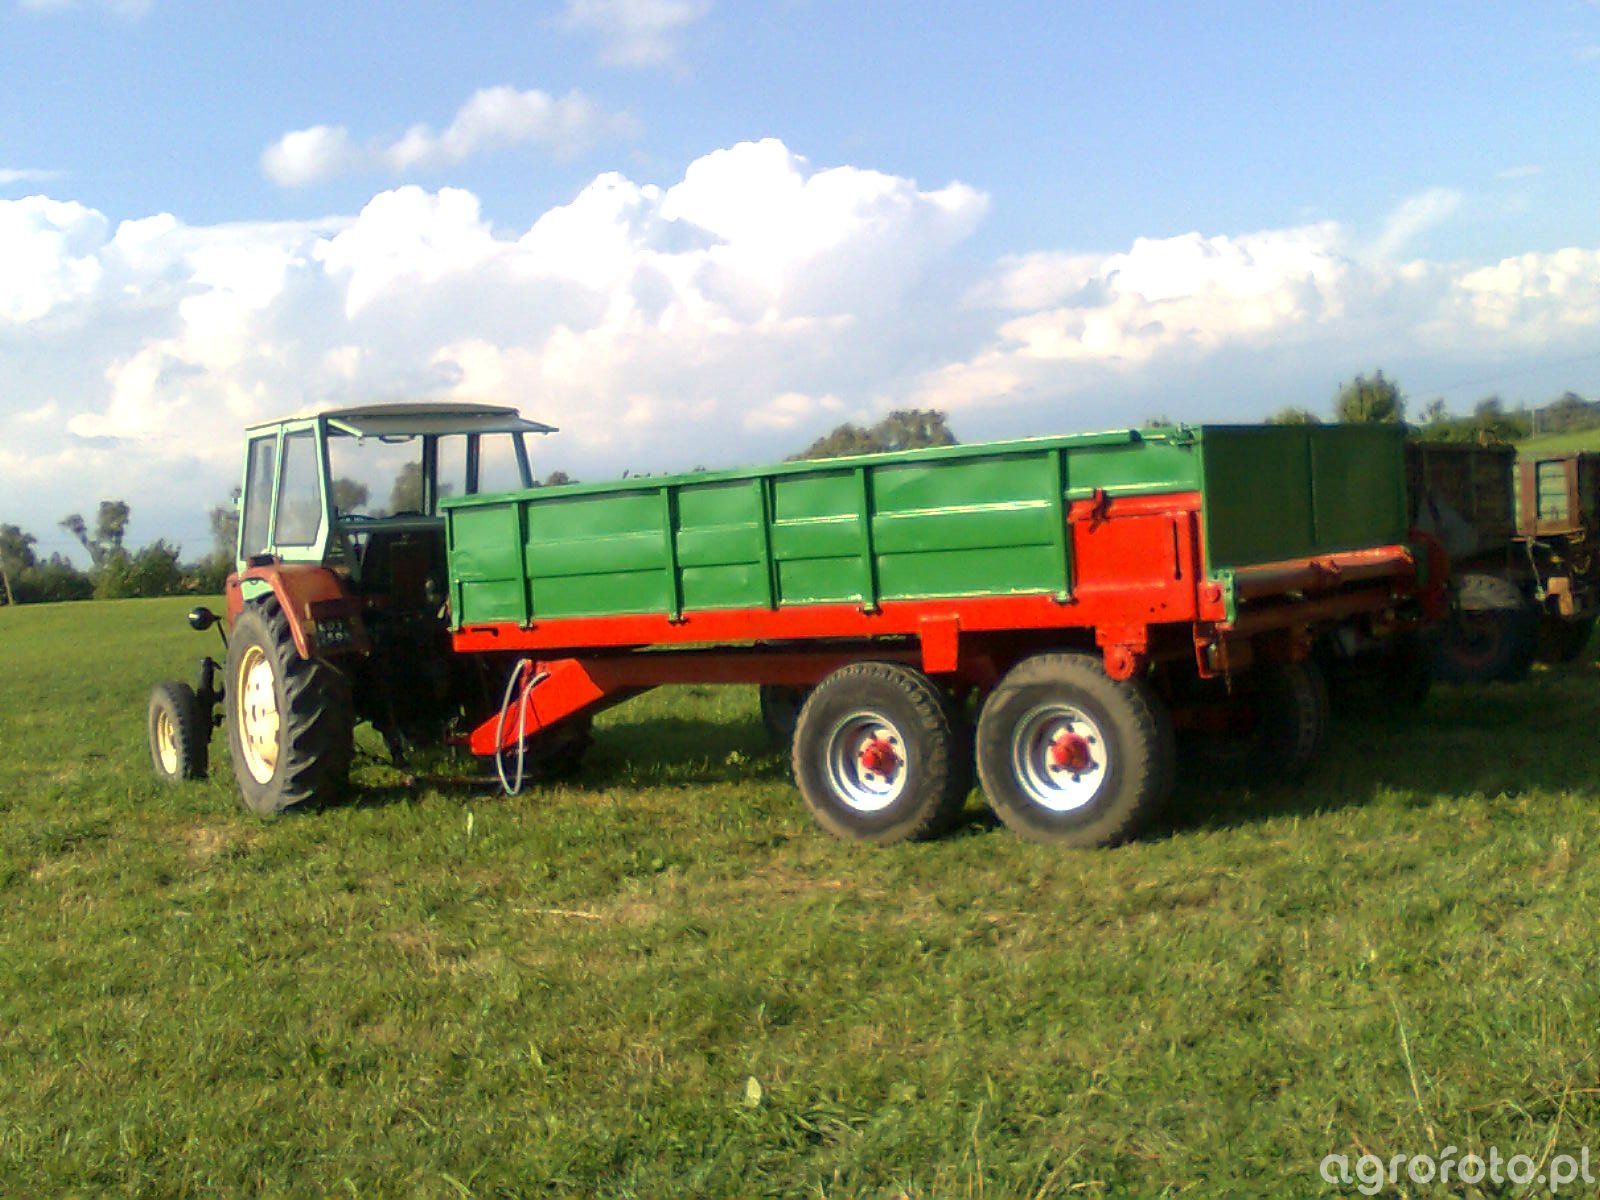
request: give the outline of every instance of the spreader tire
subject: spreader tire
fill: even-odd
[[[147,729],[154,772],[158,779],[168,783],[206,778],[208,770],[208,747],[210,728],[210,714],[203,710],[192,688],[184,682],[168,681],[156,685],[150,696],[147,717]]]
[[[287,620],[275,599],[268,598],[246,604],[229,637],[225,689],[230,751],[243,805],[253,813],[271,814],[296,805],[329,803],[346,791],[353,750],[353,709],[348,678],[326,660],[300,658]]]
[[[824,829],[838,837],[881,844],[933,837],[953,823],[965,804],[970,774],[957,759],[965,742],[953,725],[948,698],[925,674],[899,663],[861,662],[842,667],[815,687],[800,711],[793,740],[792,761],[795,780],[813,816]]]
[[[774,745],[788,748],[792,743],[799,715],[810,690],[801,686],[764,684],[759,687],[759,700],[761,717],[768,736]]]
[[[1328,692],[1321,671],[1314,662],[1280,662],[1268,660],[1260,662],[1238,680],[1231,703],[1236,706],[1240,721],[1238,729],[1185,737],[1185,753],[1217,775],[1230,781],[1254,786],[1302,778],[1328,741],[1330,712]]]
[[[1442,682],[1460,684],[1519,681],[1527,676],[1537,652],[1539,614],[1514,583],[1499,576],[1475,573],[1462,576],[1454,613],[1431,639],[1433,675]]]
[[[1073,847],[1098,847],[1116,844],[1136,835],[1158,812],[1170,793],[1177,765],[1171,722],[1160,701],[1141,680],[1113,681],[1097,655],[1049,652],[1026,659],[1010,670],[983,704],[976,735],[977,770],[986,796],[1006,826],[1029,840]]]

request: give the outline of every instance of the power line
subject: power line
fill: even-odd
[[[1459,382],[1445,386],[1429,386],[1416,389],[1416,394],[1447,394],[1451,392],[1528,376],[1540,372],[1600,360],[1600,351],[1568,359],[1549,362],[1492,375]]]

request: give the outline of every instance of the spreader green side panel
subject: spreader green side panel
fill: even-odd
[[[870,606],[885,600],[1043,593],[1067,596],[1072,582],[1065,511],[1070,501],[1103,490],[1109,495],[1196,490],[1201,476],[1192,432],[1185,430],[1145,435],[1129,432],[978,445],[616,483],[540,489],[510,495],[446,499],[453,601],[458,624],[848,602]]]
[[[1075,585],[1067,510],[1078,499],[1202,491],[1207,569],[1218,576],[1238,567],[1403,540],[1407,520],[1401,432],[1379,427],[1219,427],[1034,439],[781,465],[740,472],[705,473],[445,500],[456,624],[807,605],[1026,594],[1070,595]]]
[[[1203,511],[1208,569],[1212,574],[1252,564],[1270,563],[1325,553],[1404,542],[1407,529],[1403,429],[1386,425],[1343,425],[1335,426],[1207,426],[1199,430],[1203,475]]]

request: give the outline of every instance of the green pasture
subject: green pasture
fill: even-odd
[[[1157,832],[1117,851],[1066,852],[1019,841],[972,804],[968,826],[939,842],[877,849],[836,842],[812,827],[745,689],[657,692],[607,714],[582,781],[506,798],[439,761],[415,779],[363,760],[360,798],[341,808],[262,820],[237,811],[221,738],[212,781],[167,789],[150,778],[143,725],[147,688],[218,645],[182,625],[186,601],[161,599],[0,610],[0,1196],[839,1197],[1311,1196],[1340,1194],[1317,1177],[1324,1154],[1525,1153],[1541,1161],[1600,1142],[1600,669],[1592,659],[1507,688],[1441,691],[1407,723],[1348,722],[1310,783],[1249,794],[1189,779]]]

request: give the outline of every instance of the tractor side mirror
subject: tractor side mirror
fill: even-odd
[[[219,619],[215,613],[205,606],[197,606],[189,611],[187,615],[188,624],[195,631],[202,632],[213,626]]]

